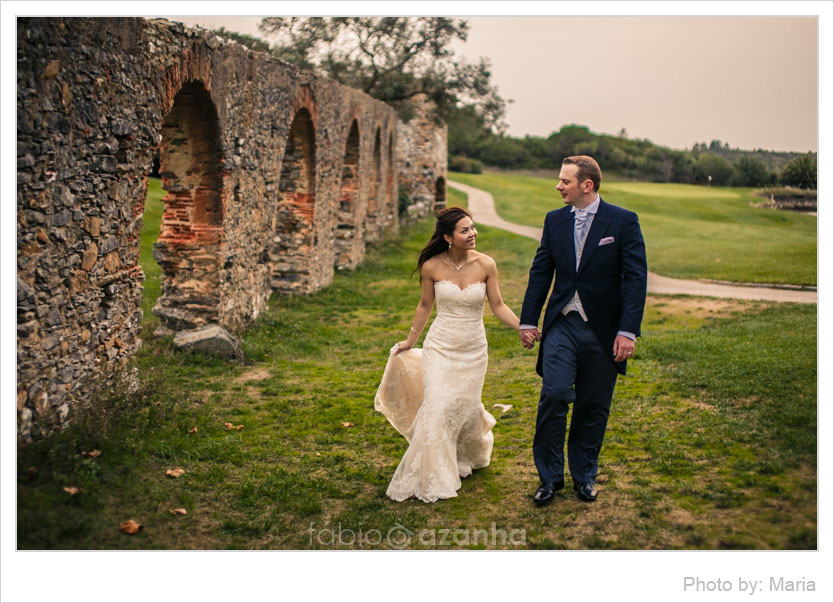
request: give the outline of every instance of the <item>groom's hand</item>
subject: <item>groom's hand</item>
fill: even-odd
[[[533,329],[520,329],[519,334],[523,347],[529,349],[533,347],[536,341],[540,340],[541,336],[537,327]]]
[[[613,350],[614,356],[614,360],[617,362],[621,362],[630,358],[633,356],[635,346],[635,342],[623,335],[617,335],[615,339]]]

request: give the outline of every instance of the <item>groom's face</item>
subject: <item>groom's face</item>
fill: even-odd
[[[582,201],[583,197],[587,194],[587,185],[590,181],[586,180],[585,183],[580,183],[578,179],[577,174],[579,167],[571,164],[562,165],[559,176],[559,182],[556,187],[562,197],[565,204],[575,205],[577,202]]]

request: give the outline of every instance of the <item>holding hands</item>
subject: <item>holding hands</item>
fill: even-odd
[[[629,359],[633,356],[635,348],[635,342],[627,337],[622,335],[618,335],[615,340],[613,352],[615,361],[618,362]],[[529,329],[519,329],[519,334],[523,347],[529,349],[534,347],[536,341],[541,341],[541,334],[538,328],[533,328]]]
[[[534,328],[530,329],[519,329],[519,334],[522,344],[524,348],[531,349],[534,345],[536,341],[540,341],[541,337],[541,334],[538,328]]]

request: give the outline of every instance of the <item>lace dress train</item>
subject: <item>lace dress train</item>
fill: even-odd
[[[470,475],[472,470],[488,466],[493,445],[492,428],[497,421],[486,411],[480,398],[487,366],[487,344],[483,324],[485,282],[475,283],[463,289],[449,281],[437,281],[435,285],[437,315],[426,336],[423,349],[414,349],[390,356],[373,404],[408,441],[409,446],[395,472],[387,491],[388,497],[400,501],[413,496],[426,502],[455,497],[461,485],[461,478]]]

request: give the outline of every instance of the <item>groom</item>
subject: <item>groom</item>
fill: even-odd
[[[596,161],[588,156],[574,156],[563,159],[557,187],[566,206],[546,215],[540,246],[533,261],[522,309],[520,335],[524,347],[531,348],[538,339],[540,343],[536,372],[544,379],[538,406],[533,454],[541,483],[533,498],[537,506],[549,503],[557,491],[564,487],[564,442],[569,404],[574,403],[567,448],[569,467],[574,487],[580,500],[591,502],[597,499],[595,485],[598,456],[603,441],[617,373],[625,374],[627,359],[634,354],[635,338],[639,336],[646,295],[647,269],[644,242],[636,214],[604,202],[598,194],[602,171]],[[537,327],[542,307],[554,282],[540,332]]]

